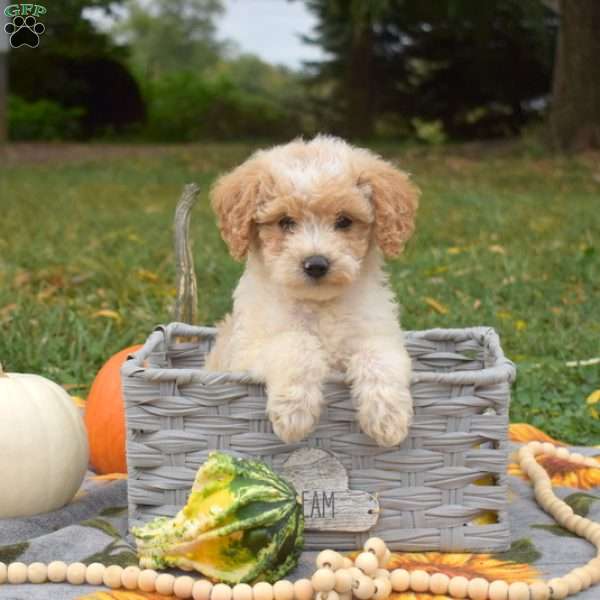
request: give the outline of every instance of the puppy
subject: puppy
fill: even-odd
[[[218,180],[212,190],[212,201],[222,236],[234,258],[246,261],[245,270],[235,290],[233,312],[219,325],[216,345],[207,358],[207,370],[248,370],[267,384],[267,411],[275,433],[287,444],[302,439],[316,427],[323,403],[322,384],[330,372],[343,371],[351,388],[361,428],[381,446],[395,446],[406,437],[412,414],[412,402],[409,390],[411,364],[403,342],[396,303],[383,270],[383,256],[397,256],[413,232],[419,192],[404,173],[367,150],[354,147],[339,138],[320,135],[308,142],[298,140],[255,153],[244,163]]]

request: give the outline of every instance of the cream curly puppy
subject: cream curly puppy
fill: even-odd
[[[221,234],[234,258],[246,261],[246,268],[235,290],[233,312],[219,325],[216,343],[206,362],[209,370],[247,370],[267,383],[267,411],[276,434],[286,443],[299,441],[316,428],[323,403],[322,384],[331,371],[343,371],[351,388],[362,430],[382,446],[395,446],[406,437],[412,414],[412,401],[409,389],[411,367],[398,319],[398,308],[382,268],[383,256],[397,256],[413,232],[419,193],[406,174],[369,151],[352,146],[338,138],[320,135],[308,142],[298,140],[255,153],[246,162],[218,180],[212,191],[212,204],[218,218]]]

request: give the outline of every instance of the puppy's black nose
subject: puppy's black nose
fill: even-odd
[[[330,264],[328,259],[326,257],[319,255],[313,255],[305,259],[303,265],[304,272],[311,278],[318,279],[322,277],[327,273]]]

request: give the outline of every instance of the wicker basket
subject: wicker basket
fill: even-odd
[[[504,356],[497,335],[490,327],[406,332],[406,345],[413,362],[412,391],[416,414],[408,437],[398,448],[381,448],[360,431],[347,387],[339,378],[325,384],[325,406],[318,429],[300,444],[285,445],[273,433],[265,412],[265,388],[245,373],[211,373],[201,368],[214,340],[215,329],[174,323],[156,328],[142,349],[125,362],[122,371],[127,420],[127,449],[130,526],[159,515],[173,516],[184,504],[196,471],[211,450],[220,449],[242,456],[258,458],[280,468],[291,452],[305,445],[330,450],[347,468],[351,490],[366,490],[377,495],[381,512],[371,532],[307,531],[305,548],[310,549],[333,547],[340,550],[357,548],[369,535],[380,535],[393,550],[416,551],[428,550],[485,552],[506,550],[509,545],[506,473],[508,454],[508,413],[511,383],[516,375],[514,365]],[[194,336],[195,342],[178,343],[178,336]],[[496,519],[480,519],[492,511]]]

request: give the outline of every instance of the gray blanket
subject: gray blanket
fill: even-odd
[[[83,485],[71,503],[58,511],[33,517],[0,520],[0,561],[5,563],[16,561],[27,563],[38,561],[47,563],[53,560],[92,562],[126,565],[137,564],[135,552],[127,538],[127,481],[123,479],[99,478],[90,471]],[[493,555],[422,553],[404,553],[393,555],[393,566],[411,569],[422,568],[455,574],[457,569],[471,577],[479,576],[488,579],[506,579],[511,581],[559,576],[593,558],[597,554],[591,545],[560,528],[535,503],[529,483],[524,480],[515,464],[510,466],[510,512],[513,544],[509,552]],[[570,503],[577,513],[600,521],[600,462],[598,469],[580,468],[570,464],[558,464],[548,464],[559,495]],[[70,600],[77,598],[144,600],[152,596],[141,593],[117,594],[93,594],[106,588],[57,584],[15,585],[1,584],[0,600]],[[314,553],[305,553],[297,570],[290,578],[297,578],[309,574],[313,570]],[[600,587],[578,594],[578,600],[600,599]],[[579,448],[579,452],[593,457],[600,452],[592,448]],[[396,594],[395,600],[413,600],[414,595]],[[527,435],[543,437],[543,433],[526,428]],[[519,432],[511,425],[511,434],[522,439],[523,429]],[[419,595],[420,600],[428,595]]]

